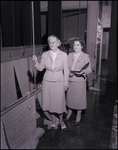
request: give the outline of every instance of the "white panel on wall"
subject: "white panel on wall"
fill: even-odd
[[[111,24],[111,6],[103,6],[103,11],[102,18],[103,28],[110,28]]]

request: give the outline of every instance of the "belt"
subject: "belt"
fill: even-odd
[[[85,76],[81,74],[75,74],[76,77],[83,77],[85,80]]]
[[[73,75],[75,75],[77,77],[83,77],[85,80],[85,76],[83,74],[71,74],[68,76],[73,77]]]

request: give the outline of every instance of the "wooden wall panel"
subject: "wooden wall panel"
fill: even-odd
[[[36,116],[35,99],[35,95],[33,95],[33,96],[28,99],[27,99],[23,102],[10,110],[2,116],[2,118],[5,128],[8,141],[9,144],[11,149],[21,149],[25,147],[28,140],[29,142],[31,138],[35,132],[36,128]],[[28,104],[29,102],[30,108],[29,110]]]
[[[1,149],[9,149],[7,145],[5,137],[4,128],[2,120],[1,121]]]
[[[29,90],[29,81],[27,73],[28,75],[28,69],[27,58],[20,58],[22,59],[12,60],[12,64],[15,69],[16,73],[16,74],[20,88],[20,89],[23,97]]]
[[[14,47],[11,51],[11,59],[21,58],[23,56],[24,52],[24,50],[22,46],[20,47]]]
[[[20,46],[18,47],[2,47],[1,54],[1,61],[11,60],[12,59],[13,60],[14,59],[30,56],[30,58],[33,52],[33,47],[31,46]],[[46,47],[43,45],[36,45],[35,48],[35,54],[37,55],[41,55],[43,51],[43,47]]]
[[[16,102],[17,98],[15,84],[14,74],[12,65],[11,61],[9,61],[1,63],[1,110],[6,107],[15,102]]]
[[[1,51],[1,61],[4,61],[12,59],[11,58],[10,54],[11,54],[10,50],[8,51]]]
[[[24,46],[25,55],[32,55],[33,51],[33,46],[28,46],[26,47]]]
[[[43,73],[37,71],[32,60],[31,53],[32,55],[32,47],[30,46],[25,46],[23,47],[12,47],[2,48],[1,55],[2,53],[1,60],[1,109],[7,107],[17,101],[17,99],[21,98],[21,96],[24,96],[28,91],[31,92],[34,88],[34,73],[35,75],[36,80],[39,79],[37,83],[40,83],[42,79],[43,75]],[[40,61],[42,52],[43,52],[43,47],[42,45],[38,45],[35,47],[37,58],[38,56],[38,61]],[[14,71],[15,71],[19,86],[21,92],[20,96],[17,95],[18,93],[16,89],[15,78],[15,76]]]

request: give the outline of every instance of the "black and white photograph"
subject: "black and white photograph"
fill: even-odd
[[[3,149],[117,149],[118,147],[117,141],[118,127],[118,116],[117,108],[118,104],[117,93],[117,29],[118,25],[117,6],[117,1],[81,1],[78,0],[74,1],[1,1],[1,24],[0,28],[1,38],[1,102],[0,108],[1,116],[1,141],[0,148]]]

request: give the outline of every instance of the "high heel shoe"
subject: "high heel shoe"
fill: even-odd
[[[51,124],[51,129],[58,129],[58,126],[54,125],[56,124]]]
[[[72,123],[72,126],[78,126],[80,122],[81,121]]]
[[[65,122],[61,123],[60,122],[61,128],[62,130],[66,130],[66,125],[63,123]]]
[[[73,123],[72,124],[73,126],[77,126],[82,122],[83,118],[82,116],[80,120],[81,121],[76,122],[76,121]]]

